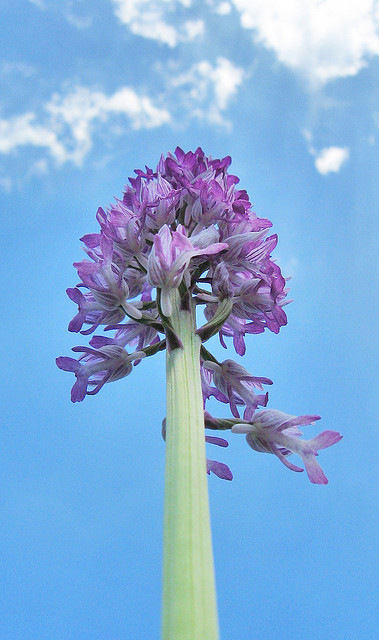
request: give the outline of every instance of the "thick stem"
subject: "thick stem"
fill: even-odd
[[[180,292],[173,290],[171,300],[174,311],[171,320],[174,331],[178,334],[183,346],[167,352],[167,399],[165,497],[163,575],[163,640],[215,640],[219,639],[213,557],[210,523],[206,466],[204,420],[200,373],[200,352],[201,340],[195,333],[195,310],[180,310]]]

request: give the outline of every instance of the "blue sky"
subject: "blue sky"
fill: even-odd
[[[235,473],[231,484],[211,476],[209,483],[222,639],[245,640],[377,639],[377,446],[377,316],[377,177],[379,33],[378,2],[243,0],[197,2],[193,0],[0,1],[2,32],[0,48],[0,193],[3,240],[1,272],[3,322],[0,453],[1,498],[0,561],[3,588],[0,609],[0,636],[12,640],[159,638],[164,446],[159,429],[165,410],[164,354],[145,360],[130,376],[73,406],[69,400],[71,377],[55,368],[55,355],[68,355],[77,340],[65,330],[75,311],[64,290],[78,281],[71,263],[81,258],[80,236],[97,230],[95,211],[118,195],[135,168],[155,165],[162,151],[201,147],[214,157],[233,156],[233,170],[246,188],[259,216],[271,218],[280,240],[275,255],[286,276],[292,275],[288,325],[278,334],[251,336],[242,362],[252,373],[273,378],[269,406],[292,414],[319,413],[322,428],[341,431],[345,439],[319,456],[330,484],[326,487],[311,486],[304,474],[288,472],[273,456],[254,453],[239,435],[230,436],[230,446],[218,455]],[[234,357],[232,350],[225,353],[215,339],[212,347],[219,357]]]

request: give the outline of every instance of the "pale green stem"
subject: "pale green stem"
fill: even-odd
[[[200,354],[201,340],[195,333],[195,311],[179,310],[180,300],[178,291],[174,290],[170,296],[174,310],[171,319],[173,328],[184,345],[167,353],[167,398],[165,496],[163,574],[163,640],[215,640],[219,639],[213,556],[211,535],[206,467],[204,420],[200,373]]]

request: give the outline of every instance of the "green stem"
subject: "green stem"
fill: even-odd
[[[211,535],[206,467],[204,419],[200,372],[200,355],[201,339],[196,335],[194,304],[190,310],[180,310],[180,296],[178,290],[173,290],[171,299],[174,311],[171,319],[172,327],[184,346],[167,352],[166,370],[167,378],[166,455],[163,572],[163,625],[162,640],[215,640],[219,639],[213,557]]]

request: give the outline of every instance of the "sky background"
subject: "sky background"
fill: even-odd
[[[235,477],[231,483],[210,476],[209,484],[222,640],[375,640],[379,637],[377,595],[378,558],[377,367],[378,268],[377,264],[379,5],[375,0],[241,0],[200,2],[195,0],[0,0],[0,147],[2,363],[0,453],[1,518],[0,529],[0,636],[6,640],[159,639],[160,617],[164,446],[160,431],[165,409],[164,353],[145,360],[129,377],[72,406],[69,396],[74,377],[55,368],[55,357],[86,341],[66,331],[76,308],[64,291],[78,281],[71,263],[81,258],[80,236],[97,230],[95,211],[122,194],[123,186],[136,167],[155,166],[161,154],[179,145],[187,151],[201,145],[208,155],[233,158],[232,170],[247,190],[258,216],[271,219],[280,241],[274,253],[286,276],[292,276],[288,324],[278,335],[247,336],[247,356],[239,360],[252,374],[273,378],[269,406],[293,414],[321,414],[320,426],[307,428],[307,436],[325,428],[343,432],[344,440],[319,455],[330,485],[312,486],[305,475],[290,472],[273,456],[252,452],[241,435],[231,435],[229,448],[210,455],[230,465]],[[222,358],[235,358],[213,339],[213,352]]]

